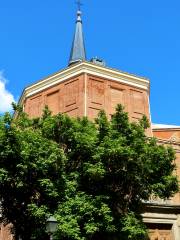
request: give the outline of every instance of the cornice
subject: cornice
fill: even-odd
[[[175,210],[179,210],[180,213],[180,204],[174,204],[162,203],[147,201],[148,202],[144,202],[144,206],[147,208],[151,208],[152,209],[156,208],[157,210],[157,208],[162,209],[168,209]]]
[[[163,131],[168,132],[173,132],[171,131],[175,132],[179,132],[180,131],[180,127],[176,127],[178,128],[158,128],[160,129],[156,128],[152,128],[153,132],[165,132]]]
[[[152,130],[155,131],[180,131],[180,126],[175,125],[171,125],[157,124],[152,124]]]
[[[81,74],[88,74],[97,76],[122,83],[127,84],[131,86],[140,88],[149,91],[149,80],[143,77],[139,77],[128,73],[122,72],[121,71],[97,65],[90,62],[84,62],[84,61],[77,64],[75,64],[71,66],[45,78],[25,88],[20,98],[19,103],[21,105],[26,98],[31,96],[48,88],[56,85],[69,79],[70,78],[77,76]]]
[[[143,221],[143,222],[147,223],[158,224],[174,224],[177,219],[178,221],[178,216],[180,213],[180,205],[172,204],[163,204],[147,202],[145,203],[144,204],[144,212],[142,213]]]
[[[178,141],[179,142],[176,141],[168,140],[157,138],[158,143],[167,145],[171,145],[174,149],[175,151],[176,149],[176,152],[180,153],[180,142]]]

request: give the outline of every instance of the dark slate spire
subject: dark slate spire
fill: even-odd
[[[81,11],[79,10],[78,9],[77,14],[76,27],[73,41],[72,46],[69,62],[69,66],[70,65],[74,63],[80,62],[84,60],[86,60],[86,54],[84,41],[82,25],[81,15]]]

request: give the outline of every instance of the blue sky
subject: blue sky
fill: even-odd
[[[108,1],[96,0],[83,0],[83,25],[88,59],[97,56],[104,59],[109,67],[117,68],[117,69],[149,78],[151,82],[151,91],[150,98],[152,119],[154,123],[160,123],[180,125],[180,12],[180,0],[153,0],[149,1],[139,0],[114,0]],[[22,0],[2,0],[0,11],[0,27],[1,31],[0,44],[0,95],[5,94],[1,97],[0,108],[3,112],[2,105],[13,99],[17,100],[21,94],[24,87],[67,66],[74,31],[76,11],[75,0],[37,0],[26,1]]]

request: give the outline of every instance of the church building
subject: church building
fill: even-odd
[[[82,26],[81,11],[77,11],[77,16],[74,37],[68,67],[49,76],[25,88],[18,103],[23,106],[23,110],[31,117],[36,117],[41,116],[43,108],[47,105],[53,114],[65,113],[73,117],[79,117],[86,116],[92,120],[97,116],[99,110],[104,109],[109,117],[114,113],[116,105],[120,103],[125,107],[125,111],[129,112],[129,117],[131,121],[138,121],[144,114],[148,117],[151,126],[146,133],[148,137],[157,137],[159,144],[170,145],[176,150],[176,160],[177,170],[176,174],[180,177],[180,126],[176,126],[156,124],[151,123],[151,116],[149,99],[150,91],[150,80],[146,78],[124,72],[108,67],[102,59],[94,58],[90,61],[86,61],[86,53]],[[147,224],[149,231],[149,236],[150,240],[180,240],[180,192],[172,198],[166,201],[158,200],[150,200],[146,204],[145,211],[143,215],[143,221]],[[2,226],[0,232],[0,240],[11,240],[12,236],[8,235],[6,229]]]

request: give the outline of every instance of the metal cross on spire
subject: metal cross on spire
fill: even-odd
[[[77,0],[76,3],[78,7],[78,11],[81,11],[81,7],[83,4],[82,5],[81,0]]]

